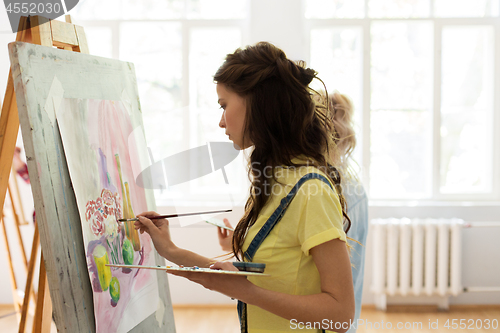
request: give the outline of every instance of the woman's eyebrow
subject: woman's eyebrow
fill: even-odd
[[[225,99],[219,98],[217,102],[219,104],[221,104],[219,103]]]

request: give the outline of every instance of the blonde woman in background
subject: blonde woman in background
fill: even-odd
[[[352,223],[349,232],[349,237],[360,243],[350,242],[352,247],[350,253],[352,275],[353,279],[355,298],[355,314],[354,323],[360,318],[363,285],[365,254],[365,247],[368,230],[368,200],[363,186],[350,167],[352,153],[356,145],[356,141],[355,132],[353,126],[353,114],[354,110],[352,101],[345,95],[336,92],[329,95],[329,107],[335,128],[334,136],[337,149],[333,151],[331,158],[334,164],[342,174],[342,192],[347,203],[347,213]],[[233,232],[218,227],[218,235],[219,243],[223,251],[232,252],[232,242]],[[348,332],[349,333],[356,333],[356,328],[354,324]],[[224,219],[224,225],[232,227],[228,219]]]
[[[368,231],[368,200],[363,186],[350,167],[351,159],[351,155],[356,145],[356,141],[355,132],[353,126],[353,105],[350,99],[344,95],[337,92],[329,95],[330,108],[333,118],[338,155],[332,157],[335,166],[338,166],[342,174],[342,191],[347,204],[347,213],[350,218],[352,223],[349,232],[349,237],[360,243],[350,242],[352,247],[350,253],[352,275],[353,279],[355,298],[355,314],[354,323],[360,317],[364,275],[365,247]],[[355,333],[357,328],[353,327],[347,333]]]

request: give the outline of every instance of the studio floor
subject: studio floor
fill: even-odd
[[[357,333],[372,333],[396,330],[409,333],[452,332],[456,333],[461,332],[500,332],[500,305],[484,306],[484,305],[451,306],[450,312],[438,312],[435,307],[408,307],[404,306],[390,307],[386,313],[375,310],[371,305],[363,307],[361,317],[365,324],[358,326]],[[234,307],[218,306],[213,307],[207,306],[185,306],[174,306],[174,314],[177,333],[237,333],[239,329],[238,320]],[[2,333],[17,333],[17,322],[13,306],[5,305],[0,305],[0,325]],[[466,328],[460,328],[461,319]],[[57,332],[54,324],[51,332]],[[390,322],[392,329],[387,328]],[[458,328],[454,330],[454,322]],[[448,320],[449,328],[445,326]],[[491,328],[486,328],[488,322]],[[30,332],[31,328],[25,331]],[[27,327],[31,327],[29,322]],[[493,323],[496,318],[496,324]]]

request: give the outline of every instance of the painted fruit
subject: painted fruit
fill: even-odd
[[[120,297],[120,285],[118,279],[115,277],[114,276],[111,280],[109,288],[111,297],[114,302],[117,303]]]
[[[97,245],[93,251],[93,256],[96,266],[98,275],[98,279],[101,287],[101,290],[104,291],[108,289],[111,278],[111,270],[109,266],[105,266],[110,263],[109,262],[107,251],[105,247],[101,245]]]
[[[122,251],[123,258],[126,265],[132,265],[133,263],[134,255],[134,251],[133,246],[130,240],[126,238],[123,242]]]

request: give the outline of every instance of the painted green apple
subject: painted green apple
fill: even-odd
[[[111,297],[114,302],[117,303],[120,297],[120,285],[118,279],[115,277],[114,276],[111,280],[109,288]]]
[[[126,265],[131,265],[133,264],[134,256],[134,251],[133,246],[129,239],[126,238],[123,242],[122,251],[123,258]]]

